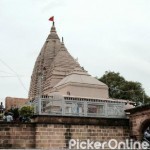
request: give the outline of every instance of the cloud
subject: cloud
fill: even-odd
[[[51,10],[51,11],[56,8],[58,8],[64,6],[65,2],[63,1],[58,0],[55,0],[51,1],[47,1],[44,5],[42,9],[42,12],[45,12]]]

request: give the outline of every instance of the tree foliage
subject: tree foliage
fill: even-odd
[[[99,80],[108,85],[109,89],[109,94],[111,98],[124,99],[130,100],[136,102],[137,104],[142,103],[150,103],[150,97],[146,95],[144,88],[143,88],[141,83],[137,82],[130,81],[124,80],[126,79],[119,74],[121,73],[110,72],[112,71],[107,72],[107,70],[105,73]]]
[[[32,116],[34,112],[34,108],[31,106],[23,106],[20,110],[20,115],[24,117],[31,117]]]

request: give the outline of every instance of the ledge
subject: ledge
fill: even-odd
[[[74,125],[92,125],[109,126],[129,126],[129,119],[123,118],[124,119],[120,118],[101,118],[85,117],[69,116],[54,116],[40,115],[37,115],[33,116],[34,123],[38,124],[42,123],[47,124],[57,124]]]

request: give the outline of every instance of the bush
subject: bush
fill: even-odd
[[[33,116],[34,110],[35,109],[31,106],[24,106],[19,110],[21,111],[19,111],[21,116],[24,117],[29,117]]]

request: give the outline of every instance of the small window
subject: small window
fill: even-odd
[[[67,95],[70,95],[70,93],[71,92],[67,91]]]

